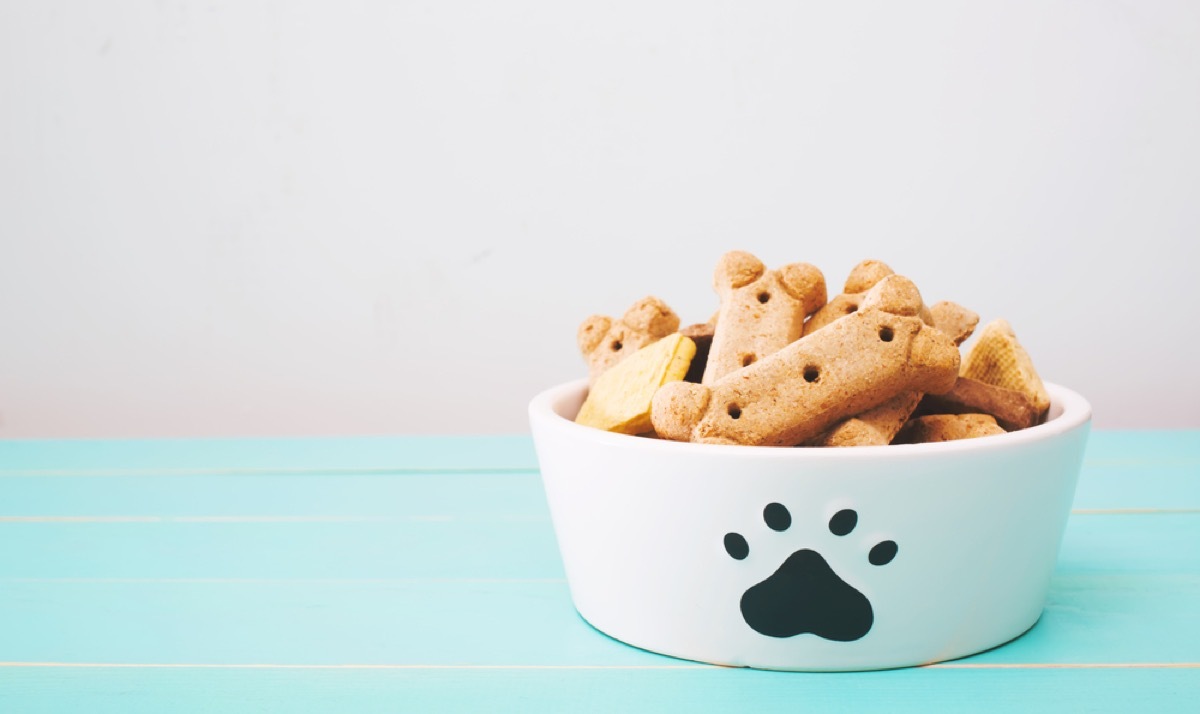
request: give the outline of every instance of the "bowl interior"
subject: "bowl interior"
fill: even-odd
[[[556,421],[555,427],[584,430],[589,436],[618,446],[624,444],[654,445],[664,448],[698,448],[718,450],[736,449],[747,455],[751,452],[782,452],[792,454],[825,454],[820,458],[828,458],[835,454],[844,455],[837,458],[853,458],[885,448],[891,453],[913,452],[983,448],[999,439],[1005,443],[1049,438],[1075,428],[1091,420],[1092,413],[1091,406],[1081,395],[1056,383],[1044,382],[1052,403],[1043,422],[1029,428],[981,439],[971,439],[933,443],[846,448],[807,448],[803,449],[707,444],[694,444],[604,432],[590,427],[577,425],[573,421],[588,394],[587,379],[579,379],[550,388],[535,397],[530,404],[530,419]]]

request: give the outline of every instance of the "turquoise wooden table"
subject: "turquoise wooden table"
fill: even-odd
[[[922,711],[938,710],[1105,711],[1198,711],[1200,694],[1200,431],[1093,433],[1045,615],[1028,634],[1003,647],[963,660],[921,668],[858,674],[777,673],[715,667],[667,658],[628,647],[591,629],[572,609],[530,441],[525,437],[174,441],[0,441],[0,712],[475,711]]]

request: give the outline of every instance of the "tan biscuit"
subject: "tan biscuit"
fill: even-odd
[[[764,358],[801,337],[805,318],[824,304],[826,297],[826,288],[823,275],[816,267],[803,263],[789,264],[777,270],[767,270],[760,260],[747,252],[733,251],[722,256],[714,273],[714,288],[722,300],[716,323],[716,328],[702,380],[703,384],[712,384],[726,375]]]
[[[860,262],[852,269],[843,287],[843,293],[864,294],[885,277],[895,273],[885,262],[868,259]]]
[[[688,338],[677,333],[657,341],[633,354],[599,376],[589,390],[587,397],[575,419],[577,423],[619,433],[637,434],[651,431],[650,408],[653,395],[665,383],[682,380],[695,353],[695,343]]]
[[[1006,433],[990,415],[982,414],[965,413],[963,414],[935,414],[910,419],[900,431],[893,443],[900,444],[929,443],[981,437]]]
[[[953,390],[941,395],[927,395],[916,410],[920,414],[942,414],[981,413],[991,415],[1002,428],[1009,431],[1024,429],[1037,423],[1039,414],[1031,398],[1021,392],[992,385],[960,375]]]
[[[916,391],[905,391],[875,407],[838,423],[832,428],[807,443],[814,446],[846,446],[889,445],[922,399],[923,393]]]
[[[803,334],[808,335],[840,318],[857,311],[866,292],[885,277],[894,274],[893,270],[881,261],[867,259],[860,262],[852,269],[844,285],[842,293],[829,300],[827,304],[813,314],[804,327]]]
[[[866,292],[886,277],[896,273],[880,260],[864,260],[851,270],[842,291],[809,318],[809,322],[804,324],[804,334],[809,335],[840,318],[857,311]],[[919,313],[926,325],[936,325],[934,315],[923,303]],[[953,307],[961,311],[972,312],[950,302]],[[954,317],[960,317],[958,313],[954,313]]]
[[[833,446],[888,445],[924,396],[919,392],[907,392],[899,395],[871,409],[847,419],[810,441],[812,445]],[[926,308],[923,300],[918,314],[924,322],[937,328],[952,338],[956,345],[969,336],[979,318],[976,314],[954,303],[944,301],[935,305],[936,310]],[[891,274],[889,268],[881,262],[868,260],[861,263],[853,270],[845,285],[846,293],[837,297],[846,305],[853,304],[853,312],[861,301],[861,296],[851,291],[876,283]],[[806,327],[805,335],[826,326],[820,323],[832,315],[834,319],[847,313],[844,309],[840,313],[836,310],[822,318],[815,314]]]
[[[697,442],[791,446],[816,436],[839,420],[874,407],[905,391],[942,392],[953,387],[959,364],[959,351],[945,334],[924,324],[917,316],[922,303],[916,287],[903,276],[889,276],[869,291],[856,313],[710,385],[681,383],[666,385],[654,396],[651,415],[655,430],[664,438]]]
[[[705,369],[715,330],[715,317],[708,322],[695,324],[681,329],[680,333],[693,341],[696,346],[696,351],[684,380],[688,382],[700,383]]]
[[[929,323],[938,329],[946,333],[957,345],[961,345],[973,332],[979,321],[979,315],[972,311],[955,303],[947,301],[940,301],[929,308],[931,319]]]
[[[592,384],[604,372],[625,358],[643,347],[676,331],[680,321],[677,315],[662,301],[652,295],[635,302],[620,320],[598,315],[589,317],[580,325],[577,335],[578,346],[589,366],[589,380]]]
[[[709,322],[705,323],[698,323],[690,325],[680,329],[679,333],[696,341],[703,340],[711,342],[715,332],[715,322]]]
[[[1018,341],[1014,332],[1007,321],[998,319],[985,326],[974,345],[964,358],[961,367],[960,375],[989,384],[1021,392],[1031,399],[1040,417],[1045,414],[1050,405],[1050,398],[1028,354]]]

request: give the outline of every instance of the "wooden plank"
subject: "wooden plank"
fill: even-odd
[[[252,474],[224,477],[211,475],[70,477],[14,476],[0,477],[0,518],[24,516],[208,516],[265,515],[362,517],[406,517],[427,516],[548,518],[540,478],[535,472],[393,473]],[[1096,512],[1183,511],[1200,513],[1200,467],[1178,466],[1145,467],[1084,465],[1073,508],[1080,513]]]
[[[8,580],[0,581],[0,662],[328,665],[333,664],[439,666],[671,666],[681,662],[624,645],[593,631],[573,610],[564,582],[531,580],[371,580],[357,581],[235,580]],[[1200,663],[1200,575],[1138,573],[1056,576],[1046,609],[1039,623],[1020,639],[963,661],[976,664],[1093,664]]]
[[[391,522],[252,521],[32,522],[0,522],[0,577],[47,578],[63,577],[178,578],[559,578],[563,573],[551,525],[548,521],[450,520],[399,520]]]
[[[0,440],[0,475],[37,473],[47,475],[174,475],[191,473],[238,474],[262,472],[279,473],[379,472],[488,470],[493,471],[535,471],[537,461],[528,435],[509,436],[404,436],[293,438],[104,440]]]
[[[1056,572],[1068,574],[1089,573],[1134,573],[1147,572],[1173,574],[1196,574],[1200,569],[1200,519],[1200,514],[1149,513],[1128,515],[1108,514],[1076,514],[1069,517]]]
[[[788,710],[925,711],[932,708],[1051,710],[1193,710],[1200,682],[1200,528],[1200,432],[1096,432],[1092,439],[1046,612],[1034,630],[1006,646],[944,667],[848,675],[797,675],[709,668],[647,653],[599,635],[578,618],[571,606],[527,437],[123,442],[0,442],[0,661],[0,711],[77,710],[86,700],[88,711],[271,709],[477,711],[484,700],[489,710]],[[31,665],[55,663],[139,665],[128,668]],[[353,665],[334,669],[287,669],[282,665]]]
[[[563,573],[551,522],[541,519],[496,517],[398,518],[387,520],[293,520],[249,519],[231,522],[220,519],[189,521],[169,520],[0,522],[0,577],[49,578],[96,577],[143,578],[366,578],[389,577],[424,578],[558,578]],[[1200,572],[1200,548],[1189,547],[1200,540],[1200,514],[1155,514],[1147,515],[1077,515],[1069,519],[1060,558],[1060,572]]]
[[[314,475],[260,474],[218,477],[206,474],[163,478],[156,476],[60,477],[22,476],[0,477],[0,524],[7,518],[35,516],[154,516],[168,518],[191,516],[285,516],[361,518],[550,519],[538,473],[442,473],[396,474],[337,473]]]
[[[528,435],[503,436],[403,436],[288,438],[108,440],[0,440],[0,475],[28,473],[73,474],[146,474],[287,472],[306,473],[371,471],[398,472],[418,470],[536,470],[538,464]],[[1091,433],[1085,459],[1085,466],[1150,468],[1182,466],[1200,469],[1200,430],[1111,431],[1097,430]]]
[[[1088,461],[1097,464],[1121,464],[1141,466],[1152,464],[1188,464],[1200,467],[1200,430],[1176,430],[1096,430],[1090,435],[1086,457]]]
[[[223,516],[268,515],[359,517],[407,517],[428,516],[549,518],[539,476],[533,472],[427,472],[396,474],[327,473],[317,474],[257,474],[222,477],[212,475],[69,477],[16,476],[0,477],[0,519],[24,516]],[[1182,466],[1136,468],[1123,466],[1104,467],[1084,466],[1073,507],[1077,513],[1159,511],[1200,513],[1200,469]]]
[[[159,515],[179,512],[162,510],[165,502],[176,508],[195,502],[193,513],[219,513],[210,503],[236,505],[244,501],[223,497],[225,488],[250,496],[244,503],[268,508],[290,504],[357,501],[368,508],[391,501],[390,494],[379,500],[368,500],[387,476],[431,476],[472,489],[481,488],[488,479],[453,480],[453,476],[536,476],[536,460],[528,437],[391,437],[320,439],[173,440],[119,441],[0,441],[0,515],[55,513],[79,515],[128,512],[128,503],[145,503],[146,513]],[[1074,506],[1080,510],[1200,509],[1200,431],[1131,432],[1097,431],[1091,435]],[[536,478],[512,482],[522,488],[539,488]],[[169,477],[178,483],[161,483]]]
[[[1098,460],[1084,462],[1073,505],[1075,510],[1168,510],[1200,512],[1200,462],[1173,461],[1157,463],[1149,459],[1144,463],[1114,459],[1110,461]]]
[[[170,712],[176,714],[247,711],[328,712],[557,712],[653,712],[678,711],[698,713],[848,711],[904,714],[934,711],[977,712],[1194,712],[1200,677],[1196,669],[951,670],[934,668],[846,674],[777,673],[735,669],[419,669],[379,670],[345,669],[290,670],[276,669],[61,669],[0,667],[0,705],[7,711],[27,713],[87,710],[91,713]]]

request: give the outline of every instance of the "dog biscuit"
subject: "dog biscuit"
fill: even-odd
[[[980,382],[960,375],[952,391],[939,395],[926,395],[917,409],[917,413],[922,415],[931,414],[981,413],[991,415],[1001,427],[1008,431],[1020,430],[1035,425],[1038,420],[1038,411],[1029,396],[1017,391]]]
[[[909,420],[897,435],[893,443],[901,444],[930,443],[980,437],[1006,433],[990,415],[985,414],[963,413],[965,414],[940,414],[921,416]]]
[[[894,275],[879,281],[863,298],[857,312],[709,385],[678,383],[663,386],[652,399],[651,424],[661,437],[683,441],[781,446],[797,445],[815,436],[839,420],[874,407],[905,391],[942,392],[952,389],[959,369],[959,351],[947,335],[928,326],[918,317],[923,301],[910,279]]]
[[[823,305],[826,298],[826,288],[823,274],[814,266],[804,263],[793,263],[776,270],[767,270],[759,259],[747,252],[733,251],[721,256],[714,274],[714,288],[721,300],[715,330],[702,379],[702,384],[712,384],[728,374],[743,368],[775,352],[801,337],[805,318]]]
[[[999,319],[988,324],[980,333],[975,344],[963,359],[960,375],[996,386],[1014,390],[1023,393],[1031,399],[1037,411],[1039,419],[1048,410],[1050,403],[1049,396],[1028,354],[1018,341],[1014,332],[1007,321]]]
[[[638,301],[618,320],[599,315],[590,316],[579,326],[576,343],[589,366],[589,382],[594,384],[597,378],[607,370],[641,348],[675,332],[679,327],[680,319],[665,303],[651,295]]]
[[[650,409],[653,395],[663,384],[684,379],[696,349],[695,342],[677,333],[657,341],[633,354],[599,376],[590,389],[587,397],[575,419],[576,423],[625,434],[640,434],[651,430]]]
[[[923,398],[923,393],[918,391],[905,391],[872,408],[838,423],[830,429],[806,443],[812,446],[852,446],[889,445]]]
[[[949,336],[957,345],[961,345],[972,334],[980,319],[978,314],[968,309],[950,301],[940,301],[929,308],[930,319],[929,323]]]
[[[874,260],[864,260],[857,264],[851,271],[843,287],[843,292],[831,299],[811,316],[805,325],[803,334],[808,335],[840,318],[857,311],[866,292],[885,277],[895,273],[885,262]]]
[[[809,441],[808,445],[823,446],[846,446],[885,445],[890,443],[920,402],[923,396],[921,392],[913,391],[899,394],[879,405],[842,421],[823,434]],[[933,308],[926,309],[922,299],[922,308],[918,313],[926,323],[945,333],[957,346],[970,335],[979,319],[976,313],[949,301],[938,302]],[[850,290],[887,277],[889,268],[879,261],[863,261],[852,273],[846,284],[847,293],[842,296],[853,295]]]

